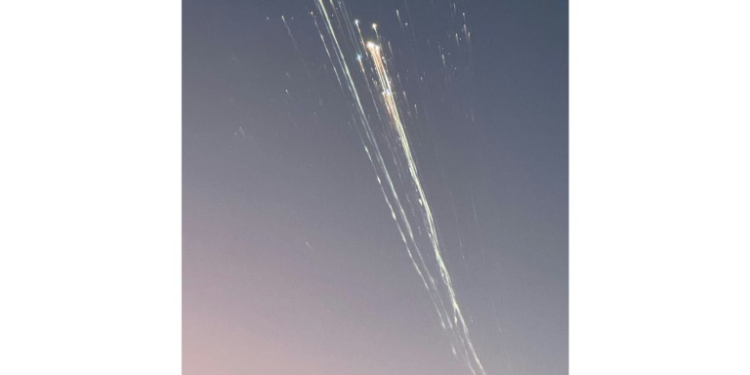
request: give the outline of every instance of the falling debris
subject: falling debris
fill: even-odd
[[[360,138],[365,152],[376,174],[376,179],[412,264],[431,300],[443,328],[449,334],[453,354],[463,359],[472,374],[486,374],[470,336],[468,327],[455,292],[452,279],[444,260],[433,214],[421,180],[404,117],[410,107],[406,101],[405,92],[396,86],[399,80],[393,81],[392,63],[393,53],[389,43],[379,34],[377,24],[373,23],[371,28],[375,38],[368,40],[364,37],[358,20],[350,18],[343,1],[333,1],[315,0],[317,13],[311,13],[317,31],[332,65],[339,85],[351,104],[354,119],[360,126]],[[354,75],[352,64],[358,68],[360,75]],[[445,71],[446,59],[442,53],[442,62]],[[455,14],[455,3],[451,6]]]

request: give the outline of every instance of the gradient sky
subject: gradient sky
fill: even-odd
[[[448,339],[399,237],[349,114],[348,104],[340,90],[308,12],[314,9],[313,0],[183,1],[183,365],[185,374],[342,375],[442,375],[471,374],[462,362],[453,357]],[[472,42],[471,59],[452,61],[459,70],[469,67],[473,74],[453,74],[448,85],[436,46],[448,37],[451,1],[409,1],[411,39],[400,31],[394,10],[405,11],[404,1],[348,0],[349,13],[368,24],[377,21],[381,33],[394,43],[395,51],[413,51],[410,60],[426,78],[426,91],[408,93],[424,102],[425,117],[407,125],[428,199],[433,207],[444,256],[478,354],[488,374],[568,374],[568,9],[565,1],[458,1],[458,14],[465,11]],[[300,50],[296,49],[280,18],[284,15]]]

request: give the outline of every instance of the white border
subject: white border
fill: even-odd
[[[0,374],[179,374],[181,369],[180,238],[181,183],[180,178],[181,18],[179,1],[73,1],[4,1],[0,9],[0,248]]]
[[[749,277],[750,193],[750,115],[750,74],[748,2],[643,1],[611,2],[584,0],[571,3],[571,311],[571,374],[749,374],[748,339],[750,335]]]

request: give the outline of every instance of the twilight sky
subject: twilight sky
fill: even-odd
[[[336,64],[330,60],[310,12],[321,22],[314,0],[184,0],[183,7],[183,368],[184,374],[343,375],[439,375],[472,374],[463,360],[452,355],[450,331],[442,330],[440,318],[407,253],[360,138],[361,125],[353,115],[353,104],[337,80]],[[568,374],[568,13],[566,1],[538,1],[350,0],[345,3],[351,18],[362,21],[366,40],[375,40],[370,24],[378,23],[378,33],[391,43],[392,76],[417,110],[401,107],[421,183],[432,210],[443,256],[476,353],[487,374]],[[368,107],[375,133],[386,134],[388,126]],[[384,157],[399,163],[398,146],[384,147]],[[350,66],[359,68],[353,52],[345,57]],[[470,43],[462,31],[464,11]],[[406,184],[396,186],[402,196],[408,196]]]

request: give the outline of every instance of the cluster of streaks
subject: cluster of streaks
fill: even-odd
[[[418,166],[414,156],[403,113],[408,113],[410,106],[405,92],[398,89],[399,76],[394,74],[393,50],[390,45],[378,32],[377,24],[372,25],[373,40],[364,38],[359,21],[351,19],[342,0],[314,0],[317,12],[310,12],[340,87],[351,106],[353,120],[360,125],[359,134],[366,154],[376,174],[376,178],[412,264],[429,295],[444,330],[450,338],[453,354],[464,361],[473,375],[486,374],[469,335],[469,331],[456,295],[451,277],[442,255],[434,217],[420,179]],[[376,133],[374,125],[380,125]]]

